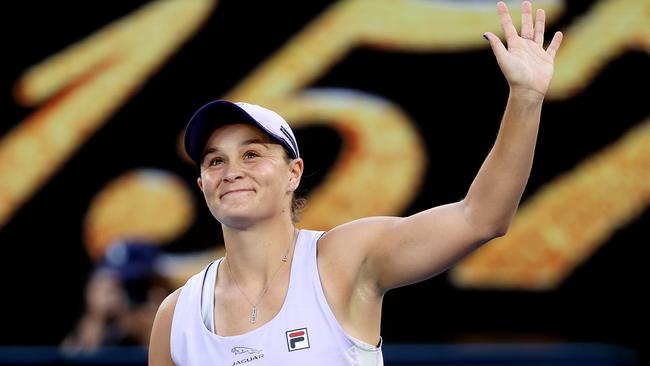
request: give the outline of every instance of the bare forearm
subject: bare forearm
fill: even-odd
[[[482,165],[468,192],[464,202],[466,206],[466,214],[468,221],[485,231],[490,236],[504,235],[515,213],[529,177],[533,159],[540,119],[543,97],[538,94],[511,90],[498,135],[495,144]]]

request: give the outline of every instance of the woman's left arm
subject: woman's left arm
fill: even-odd
[[[505,234],[515,213],[527,182],[531,169],[543,100],[553,74],[553,61],[562,39],[562,33],[556,33],[547,49],[543,49],[544,25],[544,10],[537,10],[534,27],[530,1],[523,2],[521,35],[517,34],[505,4],[500,1],[497,6],[508,47],[504,46],[498,37],[491,33],[486,34],[499,65],[510,86],[510,93],[496,141],[471,185],[465,198],[458,202],[432,208],[405,218],[389,217],[375,217],[358,220],[333,229],[328,235],[335,241],[362,243],[359,247],[364,254],[358,264],[363,274],[361,278],[370,279],[379,296],[389,289],[420,281],[438,274],[487,241]]]

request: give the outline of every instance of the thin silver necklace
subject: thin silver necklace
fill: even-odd
[[[227,255],[224,259],[230,276],[233,280],[235,282],[236,286],[252,307],[249,316],[249,320],[251,324],[256,323],[257,317],[257,305],[261,300],[268,290],[275,277],[284,264],[288,261],[288,256],[291,245],[294,240],[291,240],[288,247],[286,252],[282,258],[282,262],[265,286],[255,302],[250,301],[249,297],[246,294],[241,288],[232,273],[229,265],[229,261],[227,261]]]

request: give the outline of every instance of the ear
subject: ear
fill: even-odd
[[[304,161],[300,158],[296,158],[291,161],[289,165],[289,173],[290,173],[288,185],[288,190],[292,192],[296,190],[300,184],[301,178],[304,168]]]
[[[203,191],[203,187],[201,178],[200,175],[197,179],[197,184],[201,190],[202,191]]]

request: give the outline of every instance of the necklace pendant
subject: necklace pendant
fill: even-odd
[[[256,306],[253,306],[250,313],[250,323],[252,324],[256,323],[257,313]]]

